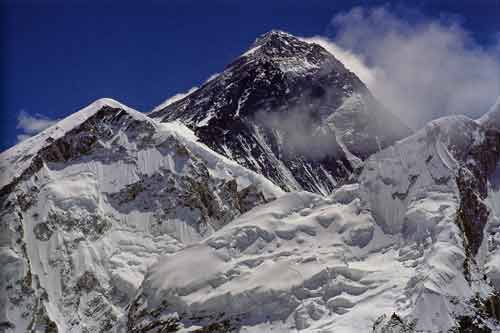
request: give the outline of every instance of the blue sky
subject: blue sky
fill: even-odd
[[[30,123],[31,119],[46,120],[64,117],[101,97],[112,97],[140,111],[148,111],[170,96],[200,84],[211,75],[217,72],[247,48],[257,36],[271,29],[281,29],[300,36],[321,35],[331,37],[336,34],[337,26],[331,23],[333,17],[356,6],[367,8],[385,5],[388,1],[258,1],[231,1],[227,0],[197,1],[139,1],[132,3],[116,1],[46,1],[4,0],[0,9],[2,56],[1,116],[2,130],[0,152],[15,144],[19,134],[37,132],[39,123]],[[387,6],[403,20],[429,20],[452,21],[469,33],[475,48],[492,48],[500,37],[500,0],[484,0],[454,1],[436,0],[432,1],[393,1]]]

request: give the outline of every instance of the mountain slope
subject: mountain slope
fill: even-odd
[[[500,158],[500,129],[482,127],[479,123],[465,117],[450,117],[434,121],[417,133],[370,157],[366,162],[357,184],[346,185],[336,190],[328,198],[304,192],[291,193],[243,215],[200,243],[160,259],[147,273],[139,294],[129,311],[128,328],[135,331],[154,326],[159,320],[189,331],[217,328],[221,331],[258,332],[270,331],[297,332],[430,332],[454,330],[461,332],[492,332],[500,329],[500,315],[495,309],[500,300],[498,278],[498,190],[494,186]]]
[[[164,121],[180,120],[196,132],[200,140],[216,151],[265,176],[286,190],[304,189],[318,193],[327,194],[340,183],[347,181],[362,159],[410,133],[408,129],[376,101],[362,82],[331,54],[319,45],[305,42],[284,32],[272,31],[257,39],[250,49],[229,65],[222,73],[182,99],[163,107],[156,108],[149,116]]]
[[[376,101],[360,80],[323,48],[276,30],[260,37],[251,48],[216,77],[182,99],[164,104],[147,116],[111,99],[100,99],[39,134],[0,154],[0,332],[375,332],[500,332],[500,103],[477,121],[462,116],[440,118],[406,138],[408,130]]]
[[[192,132],[180,123],[157,124],[146,116],[113,100],[101,99],[34,137],[19,144],[0,155],[2,162],[0,264],[7,268],[0,271],[0,328],[15,332],[41,331],[78,332],[103,332],[114,327],[142,281],[142,276],[159,255],[175,251],[210,234],[237,216],[260,204],[281,196],[281,190],[263,177],[238,165],[200,144]]]

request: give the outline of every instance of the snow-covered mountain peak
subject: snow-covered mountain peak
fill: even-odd
[[[256,38],[252,45],[251,44],[250,49],[268,44],[275,44],[277,47],[279,44],[284,45],[288,44],[288,41],[293,39],[296,38],[292,35],[286,32],[279,30],[272,30],[263,34]]]
[[[155,109],[150,116],[162,122],[180,120],[195,132],[199,139],[211,148],[243,165],[264,175],[286,190],[302,189],[325,194],[349,177],[355,167],[350,161],[364,159],[372,153],[409,134],[408,128],[377,102],[359,78],[320,45],[307,42],[282,31],[271,31],[257,39],[250,49],[227,66],[222,73],[185,97],[164,107]],[[326,126],[326,120],[333,114],[337,114]]]
[[[100,98],[91,103],[86,107],[75,113],[82,112],[96,112],[103,108],[103,107],[108,106],[117,109],[125,110],[126,111],[133,114],[141,114],[141,113],[112,98],[104,97],[105,98]],[[93,110],[91,111],[88,110]]]
[[[330,53],[318,44],[306,42],[297,37],[285,32],[277,30],[273,30],[258,37],[248,50],[244,53],[234,62],[227,67],[237,66],[242,62],[269,62],[274,64],[284,73],[288,75],[309,75],[319,70],[325,70],[324,66],[327,64],[335,68],[340,72],[344,71],[344,66]]]
[[[256,40],[252,45],[250,49],[254,49],[261,48],[268,56],[281,57],[296,57],[308,53],[315,52],[313,51],[321,52],[326,55],[325,50],[317,44],[307,43],[288,33],[277,30],[273,30],[260,36]]]
[[[36,135],[2,153],[1,155],[6,156],[3,154],[21,149],[25,146],[29,146],[36,142],[43,142],[45,138],[57,139],[69,131],[79,126],[84,122],[97,113],[112,109],[116,113],[121,112],[125,112],[136,119],[147,121],[151,121],[150,119],[139,112],[111,98],[100,98],[81,109],[77,111]]]
[[[73,113],[53,126],[47,129],[51,135],[56,135],[55,128],[59,129],[58,133],[63,133],[60,130],[69,130],[80,125],[88,119],[100,112],[116,113],[125,112],[137,120],[150,121],[149,118],[142,114],[142,113],[131,108],[122,103],[111,98],[99,98],[85,107]]]
[[[263,42],[263,41],[275,38],[296,38],[293,35],[282,30],[277,29],[273,29],[269,31],[256,38],[255,44],[257,44]]]
[[[160,254],[169,253],[207,236],[228,222],[257,205],[270,201],[282,194],[281,190],[264,177],[211,150],[199,141],[192,131],[179,122],[158,123],[145,115],[110,99],[100,99],[32,138],[0,155],[2,181],[0,189],[0,267],[7,263],[8,270],[0,270],[0,332],[6,327],[18,332],[43,331],[39,327],[57,327],[58,332],[109,332],[123,314],[124,306],[135,294],[147,269]]]
[[[155,122],[141,113],[117,101],[110,98],[101,98],[67,117],[34,136],[29,138],[5,151],[0,154],[0,169],[1,171],[0,188],[4,187],[12,179],[21,175],[29,166],[40,151],[50,146],[73,131],[75,132],[85,123],[93,119],[96,124],[99,123],[99,119],[114,117],[145,122],[152,127],[156,126]]]

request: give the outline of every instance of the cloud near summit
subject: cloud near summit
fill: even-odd
[[[20,132],[17,136],[17,141],[20,142],[55,124],[59,119],[50,119],[42,115],[38,114],[32,115],[28,113],[24,110],[21,110],[18,116],[16,129],[20,130]]]
[[[304,39],[319,44],[332,53],[362,80],[380,101],[396,114],[409,126],[416,129],[433,119],[443,116],[455,114],[465,114],[472,117],[478,117],[485,113],[500,94],[500,42],[490,47],[481,46],[473,38],[456,20],[434,19],[421,18],[411,23],[391,11],[389,7],[367,8],[356,7],[347,12],[335,15],[330,23],[335,34],[329,37],[317,36]]]
[[[342,48],[330,39],[326,37],[320,36],[312,36],[314,37],[302,38],[301,39],[310,43],[314,43],[320,45],[336,57],[340,61],[344,64],[345,67],[356,74],[366,85],[370,87],[374,83],[375,79],[375,69],[367,66],[363,59],[362,55],[352,53],[350,50]]]

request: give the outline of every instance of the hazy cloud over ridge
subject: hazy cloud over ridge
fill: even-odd
[[[323,46],[331,52],[363,81],[379,100],[411,127],[418,128],[428,121],[444,115],[461,114],[477,117],[486,112],[500,94],[500,44],[486,48],[477,44],[467,32],[456,22],[422,19],[417,22],[410,23],[389,10],[389,6],[369,9],[357,7],[349,11],[334,16],[331,23],[336,34],[329,39],[322,37],[315,37],[307,39]]]
[[[18,134],[17,137],[18,142],[20,142],[40,132],[56,123],[59,119],[50,119],[44,116],[39,114],[31,115],[22,109],[18,116],[17,121],[16,129],[20,130],[22,133]]]

